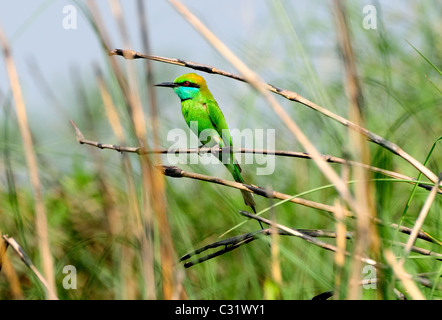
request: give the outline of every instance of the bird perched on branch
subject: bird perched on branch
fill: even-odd
[[[156,86],[173,88],[174,92],[177,94],[181,101],[181,105],[182,113],[187,124],[194,132],[204,146],[210,148],[218,145],[220,148],[227,147],[233,148],[230,132],[223,114],[216,101],[208,88],[204,78],[194,73],[189,73],[180,76],[173,82],[165,82],[157,84]],[[218,154],[218,159],[222,162],[232,175],[235,181],[241,183],[245,183],[241,173],[241,169],[239,165],[233,157],[233,152],[230,151],[227,157],[221,153]],[[251,193],[242,189],[241,191],[246,205],[250,206],[255,213],[255,202]],[[191,122],[197,122],[197,127],[191,125]],[[210,133],[205,132],[202,136],[201,133],[207,129]]]

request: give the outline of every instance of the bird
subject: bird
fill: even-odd
[[[217,102],[208,88],[206,81],[202,76],[194,73],[187,73],[178,77],[172,82],[164,82],[156,84],[155,86],[172,88],[181,101],[181,109],[184,119],[189,127],[192,129],[205,147],[213,147],[218,145],[221,148],[228,147],[233,148],[233,144],[228,126],[224,116]],[[242,170],[238,163],[233,156],[231,150],[226,164],[223,160],[222,152],[218,153],[218,158],[230,172],[236,182],[245,183],[241,174]],[[242,189],[241,191],[245,204],[250,207],[256,214],[256,204],[251,193]],[[200,139],[200,135],[203,130],[210,130],[210,135],[203,135]],[[190,125],[196,121],[198,126]]]

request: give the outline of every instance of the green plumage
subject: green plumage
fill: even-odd
[[[172,87],[181,100],[181,107],[183,116],[188,126],[194,130],[196,135],[200,138],[200,142],[206,147],[212,147],[218,144],[220,148],[228,146],[233,147],[229,129],[223,114],[216,101],[207,87],[206,82],[201,76],[190,72],[179,77],[172,83],[163,83],[158,86]],[[241,173],[241,169],[235,160],[232,152],[228,156],[228,161],[223,162],[226,167],[232,175],[236,182],[245,183]],[[241,190],[245,203],[254,210],[255,203],[251,193]],[[201,134],[209,133],[207,131],[203,132],[203,130],[210,130],[210,134],[202,141]],[[192,126],[190,122],[198,122],[197,129]],[[219,158],[222,162],[222,154],[220,153]]]

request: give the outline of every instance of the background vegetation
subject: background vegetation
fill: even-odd
[[[26,125],[32,136],[32,145],[23,139],[13,82],[0,90],[0,233],[14,238],[51,285],[51,277],[58,299],[152,299],[175,298],[204,299],[310,299],[324,292],[333,291],[333,298],[382,299],[415,298],[394,270],[386,252],[392,252],[400,259],[409,236],[387,225],[392,223],[412,229],[430,191],[380,174],[370,174],[369,181],[362,181],[352,168],[341,164],[329,164],[348,184],[352,194],[358,193],[358,185],[367,185],[369,192],[364,198],[372,207],[370,212],[388,226],[372,224],[362,253],[384,265],[372,274],[355,262],[354,252],[359,233],[358,219],[345,219],[344,226],[353,236],[345,242],[350,255],[341,266],[336,254],[293,236],[264,236],[218,257],[185,269],[178,257],[218,240],[221,234],[245,221],[223,238],[259,230],[259,224],[237,213],[247,209],[238,190],[215,184],[191,179],[164,177],[153,165],[168,164],[167,156],[142,156],[78,144],[69,120],[73,119],[87,139],[111,144],[168,148],[167,133],[174,128],[187,129],[180,113],[179,102],[171,91],[152,91],[151,82],[170,81],[190,69],[144,60],[128,60],[115,56],[107,57],[107,50],[119,47],[109,41],[109,26],[100,22],[100,12],[92,2],[73,2],[90,24],[91,30],[102,44],[102,60],[86,75],[70,67],[70,79],[47,79],[44,70],[38,70],[38,56],[35,65],[33,85],[41,92],[56,121],[45,121],[45,115],[29,116]],[[362,27],[364,2],[348,2],[345,12],[363,100],[364,127],[401,147],[437,175],[441,170],[442,102],[440,65],[442,48],[440,15],[442,8],[439,1],[408,2],[405,9],[374,2],[377,12],[377,30],[367,30]],[[317,14],[300,12],[292,1],[270,1],[265,18],[251,25],[249,35],[230,45],[231,49],[267,82],[293,91],[345,118],[350,118],[351,102],[346,85],[346,61],[340,56],[339,35],[334,2],[318,10]],[[276,129],[276,150],[306,151],[260,94],[247,84],[224,77],[200,73],[205,77],[231,128]],[[246,181],[255,185],[326,204],[345,206],[345,202],[312,160],[277,156],[273,175],[255,175],[258,165],[242,165]],[[441,299],[441,198],[438,192],[421,228],[433,241],[418,239],[415,245],[436,254],[427,256],[412,251],[405,259],[404,269],[411,276],[418,291],[427,299]],[[303,105],[276,96],[279,102],[320,153],[359,161],[348,128]],[[3,258],[0,286],[0,299],[43,299],[50,296],[41,281],[9,246]],[[292,203],[284,203],[264,213],[265,217],[292,228],[336,231],[341,221],[333,214]],[[434,185],[402,158],[376,144],[365,142],[371,166],[387,169]],[[184,49],[191,56],[180,56],[180,48],[187,45],[170,33],[171,41],[181,43],[163,55],[172,58],[187,59],[239,73],[215,53],[206,60],[195,60],[190,53],[198,47]],[[221,165],[178,165],[183,170],[232,180],[228,172]],[[63,289],[63,267],[73,265],[77,272],[77,289]],[[200,12],[197,8],[194,12],[210,29],[217,23],[228,23],[229,17],[211,20],[215,13]],[[138,26],[150,35],[157,30],[139,12]],[[258,211],[280,202],[255,195]],[[29,153],[35,153],[39,183],[30,181],[34,173],[29,163]],[[123,39],[126,21],[115,14],[114,22]],[[374,289],[359,282],[372,276],[378,279]],[[400,35],[405,27],[416,42],[409,43]],[[48,237],[49,259],[44,254],[44,233]],[[24,97],[26,109],[40,108]],[[155,54],[146,41],[141,52]],[[15,50],[3,44],[3,59],[8,64],[6,49]],[[320,239],[335,246],[336,238]],[[47,232],[37,223],[47,220]],[[118,1],[109,4],[118,9]]]

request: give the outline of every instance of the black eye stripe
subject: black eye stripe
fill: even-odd
[[[200,86],[198,84],[190,82],[191,81],[187,81],[188,83],[189,84],[185,85],[184,84],[186,81],[181,81],[183,82],[179,82],[178,85],[181,86],[189,87],[200,88]]]

